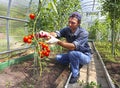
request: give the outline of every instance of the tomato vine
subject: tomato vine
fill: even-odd
[[[77,4],[81,2],[79,0],[71,1],[73,0],[64,1],[52,0],[48,2],[47,0],[39,0],[39,4],[37,10],[32,12],[28,15],[30,18],[28,24],[27,22],[28,32],[29,34],[23,38],[23,41],[28,44],[30,44],[35,47],[34,58],[34,63],[35,65],[39,65],[40,67],[40,75],[42,71],[42,66],[41,61],[43,58],[47,58],[50,54],[51,51],[49,45],[45,44],[44,36],[45,37],[47,36],[45,35],[39,36],[39,34],[40,30],[44,30],[50,32],[48,31],[53,31],[54,29],[54,31],[63,27],[64,27],[67,21],[67,19],[70,13],[80,9],[80,4]],[[33,39],[32,37],[31,42],[29,38],[26,40],[26,37],[30,36],[28,35],[33,35]],[[72,7],[77,7],[75,8]],[[29,43],[28,41],[29,39]],[[42,41],[42,45],[41,43]]]

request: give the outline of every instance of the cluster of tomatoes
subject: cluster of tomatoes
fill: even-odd
[[[41,45],[41,50],[38,52],[41,58],[46,57],[44,56],[48,57],[50,53],[50,49],[48,45],[49,44],[47,44],[43,42],[39,42],[40,47]],[[32,35],[27,35],[29,36],[24,36],[23,38],[23,42],[26,43],[31,44],[32,43],[32,39],[35,37]],[[47,36],[43,36],[42,38],[45,37]]]
[[[40,58],[47,57],[48,57],[50,53],[50,49],[47,43],[46,45],[44,42],[39,42],[40,47],[41,45],[41,49],[38,53],[40,56]]]
[[[23,37],[23,41],[24,43],[28,43],[28,44],[32,43],[32,40],[34,37],[39,38],[47,38],[49,37],[45,34],[44,34],[40,33],[42,34],[37,33],[34,35],[30,34],[26,36]]]
[[[34,36],[32,35],[27,35],[29,36],[24,36],[23,41],[24,43],[28,43],[28,44],[32,43],[32,40]]]

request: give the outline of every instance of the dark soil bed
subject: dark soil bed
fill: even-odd
[[[108,62],[106,63],[106,67],[112,79],[115,83],[119,84],[120,87],[120,63],[116,63]]]
[[[36,72],[34,69],[37,69],[37,67],[35,68],[33,65],[33,60],[31,60],[29,61],[15,65],[12,66],[3,70],[2,72],[1,70],[0,77],[0,88],[54,88],[54,85],[53,85],[55,81],[60,74],[63,70],[65,67],[66,66],[61,66],[63,65],[57,63],[53,60],[50,60],[44,61],[43,65],[44,63],[42,74],[40,77],[38,73],[37,75]]]

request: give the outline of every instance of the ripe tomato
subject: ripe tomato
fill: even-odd
[[[24,36],[23,40],[26,44],[27,43],[29,38],[27,37],[29,36]]]
[[[42,45],[41,45],[43,49],[47,46],[43,43]]]
[[[31,20],[35,19],[35,15],[36,14],[32,13],[29,15],[30,19],[33,19]]]
[[[49,52],[45,51],[44,54],[45,56],[49,56]]]
[[[49,48],[45,50],[48,50],[46,51],[50,53],[50,49]]]
[[[31,39],[33,38],[33,35],[28,35],[28,38]]]
[[[30,39],[28,39],[27,43],[31,43],[33,41]]]

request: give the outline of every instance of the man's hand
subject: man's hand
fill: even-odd
[[[41,37],[47,37],[51,35],[49,33],[44,31],[40,31],[39,34]]]
[[[59,40],[60,42],[60,40],[52,36],[51,37],[48,41],[45,42],[49,44],[57,43]]]
[[[40,31],[39,34],[40,36],[46,38],[47,39],[46,43],[50,44],[57,43],[59,41],[61,41],[53,36],[55,35],[52,35],[49,33],[45,31]]]

